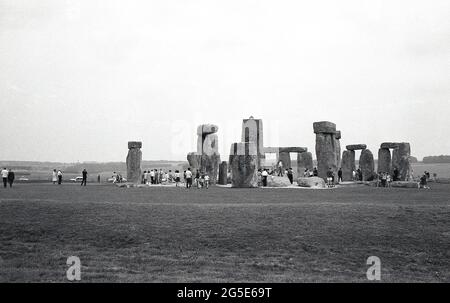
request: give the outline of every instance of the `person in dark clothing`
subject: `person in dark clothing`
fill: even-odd
[[[318,172],[317,167],[314,167],[313,172],[313,176],[317,177],[318,176]]]
[[[13,171],[11,170],[9,170],[8,175],[8,182],[10,186],[10,188],[12,187],[15,177],[15,175]]]
[[[342,182],[343,181],[342,178],[343,173],[342,172],[342,168],[339,168],[338,173],[338,182]]]
[[[87,182],[87,176],[88,174],[85,168],[82,172],[82,179],[83,177],[81,185],[82,187],[83,185],[86,186]]]
[[[398,179],[399,175],[399,172],[397,168],[395,168],[393,172],[393,181],[398,181],[399,177]]]
[[[293,172],[292,168],[289,168],[288,173],[287,171],[287,176],[291,184],[293,184]]]

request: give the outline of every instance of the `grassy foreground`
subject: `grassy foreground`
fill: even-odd
[[[11,189],[0,188],[0,282],[66,282],[66,261],[69,256],[79,256],[82,264],[82,282],[365,282],[368,256],[378,256],[381,260],[381,281],[386,282],[408,282],[423,281],[450,282],[450,185],[433,184],[433,190],[391,189],[364,187],[326,190],[288,189],[248,189],[211,188],[207,190],[187,190],[183,188],[139,188],[123,189],[108,185],[91,185],[84,188],[71,184],[56,186],[48,184],[20,184]]]

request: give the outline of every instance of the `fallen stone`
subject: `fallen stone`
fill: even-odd
[[[398,188],[396,187],[403,188],[419,188],[419,186],[418,182],[408,181],[394,181],[390,183],[390,186],[393,187]]]
[[[297,179],[297,182],[298,186],[302,187],[317,188],[326,188],[326,185],[324,180],[322,179],[324,178],[316,177],[301,177]]]
[[[270,187],[287,187],[292,186],[292,185],[287,177],[272,176],[268,176],[267,181],[267,186]]]

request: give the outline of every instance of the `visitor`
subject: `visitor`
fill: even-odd
[[[167,178],[168,182],[172,183],[173,181],[173,175],[172,170],[169,170],[168,175],[167,173]]]
[[[101,177],[99,173],[97,179],[98,183],[101,183]]]
[[[386,185],[387,187],[391,187],[391,180],[392,182],[390,174],[387,172],[386,173]]]
[[[160,169],[159,174],[159,183],[161,184],[163,181],[165,173],[164,173],[163,169]]]
[[[175,179],[176,187],[178,187],[180,182],[180,174],[179,170],[175,170],[175,174],[174,175]]]
[[[61,170],[58,170],[57,174],[58,178],[58,185],[61,185],[62,183],[62,179],[63,175]]]
[[[292,168],[289,168],[288,172],[287,170],[287,176],[292,186],[293,182],[293,172]]]
[[[313,172],[313,176],[316,177],[318,176],[318,171],[317,167],[314,167]]]
[[[8,177],[7,175],[8,181],[10,187],[11,189],[15,178],[15,175],[13,171],[12,170],[11,168],[8,173]]]
[[[327,186],[330,187],[332,186],[332,181],[333,171],[331,169],[331,167],[330,167],[327,172]]]
[[[199,183],[200,175],[199,169],[196,170],[195,180],[194,178],[195,184],[195,185],[198,189],[199,188],[199,184],[197,183]]]
[[[262,179],[263,187],[266,187],[267,185],[267,179],[269,175],[268,171],[266,170],[268,169],[264,169],[262,172]]]
[[[382,187],[386,187],[387,185],[387,173],[385,172],[384,171],[381,175],[381,185]]]
[[[357,177],[359,181],[362,181],[363,180],[362,175],[361,169],[359,167],[357,170]]]
[[[143,176],[143,184],[148,184],[148,175],[147,171],[144,171]]]
[[[57,172],[55,168],[52,173],[52,181],[54,185],[57,183]]]
[[[151,184],[155,184],[155,172],[153,168],[150,172],[150,176]]]
[[[343,175],[342,168],[339,168],[338,173],[338,183],[343,181],[342,177]]]
[[[354,170],[352,170],[352,180],[355,181],[356,181],[356,171]]]
[[[87,173],[86,169],[83,169],[82,174],[82,179],[81,186],[84,186],[82,185],[86,186],[87,182],[87,177],[88,173]]]
[[[192,173],[189,167],[188,169],[185,173],[186,177],[186,186],[187,188],[191,188],[192,184]]]
[[[278,176],[283,176],[283,162],[281,161],[279,161],[278,166]]]
[[[204,179],[204,186],[207,188],[205,189],[209,189],[209,186],[210,178],[208,174],[205,174]]]
[[[393,175],[393,181],[398,181],[399,179],[399,170],[396,168],[394,168]]]
[[[303,175],[303,177],[309,177],[310,176],[310,172],[309,169],[305,169]]]
[[[7,186],[8,178],[8,170],[6,168],[3,168],[2,172],[1,170],[1,174],[3,181],[4,188],[8,187]]]
[[[429,189],[431,188],[427,186],[427,176],[426,171],[420,179],[419,188],[428,189]]]
[[[199,178],[198,178],[196,183],[197,189],[199,189],[203,187],[204,181],[204,176],[202,173]]]

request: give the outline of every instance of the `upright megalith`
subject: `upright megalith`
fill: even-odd
[[[343,181],[352,181],[353,179],[353,173],[356,169],[355,160],[355,151],[353,150],[345,150],[342,155],[342,160],[341,164],[342,172],[342,177]]]
[[[398,177],[400,181],[405,181],[410,179],[411,171],[410,156],[411,152],[409,143],[404,142],[402,143],[398,143],[398,147],[393,150],[392,165],[392,170],[397,169],[399,174],[398,173]]]
[[[406,181],[412,178],[411,174],[412,174],[410,159],[411,151],[409,143],[405,142],[385,142],[380,145],[378,157],[378,171],[383,172],[390,172],[390,173],[396,181]],[[393,149],[392,156],[391,155],[390,149]]]
[[[281,162],[283,170],[284,169],[288,169],[292,167],[291,162],[290,153],[288,152],[279,152],[277,161],[277,165]]]
[[[322,178],[326,178],[327,172],[329,168],[337,175],[341,157],[340,152],[340,141],[341,135],[340,131],[336,131],[336,126],[334,123],[327,121],[323,121],[319,122],[314,122],[313,125],[314,132],[316,135],[316,152],[318,171],[318,176]]]
[[[201,173],[205,173],[209,175],[211,184],[215,184],[217,180],[219,166],[220,160],[220,155],[218,151],[218,137],[216,133],[218,130],[218,126],[211,124],[203,124],[197,127],[197,151],[195,152],[188,153],[187,158],[189,164],[194,171],[198,169]]]
[[[233,143],[231,147],[229,159],[229,165],[231,169],[231,175],[232,187],[241,188],[252,188],[258,186],[258,179],[257,175],[258,165],[258,158],[257,147],[256,143],[252,142],[244,142],[240,143]]]
[[[352,144],[346,146],[346,150],[343,152],[342,157],[341,167],[342,169],[342,177],[343,181],[351,181],[353,178],[353,173],[356,169],[355,158],[355,151],[358,150],[366,150],[367,146],[366,144]]]
[[[264,146],[263,139],[263,123],[261,119],[256,119],[251,116],[249,119],[243,119],[242,128],[242,137],[241,141],[245,143],[251,143],[249,142],[255,143],[256,147],[257,159],[257,163],[260,167],[265,158]]]
[[[305,170],[308,169],[311,171],[313,170],[313,162],[312,153],[310,152],[299,152],[301,153],[297,153],[297,169],[298,177],[302,177],[304,173]]]
[[[365,149],[363,150],[362,150],[359,162],[359,167],[361,171],[363,181],[371,181],[374,179],[375,175],[375,169],[374,158],[372,153],[369,149]]]
[[[378,151],[378,164],[377,171],[382,173],[384,172],[391,173],[391,163],[392,159],[391,158],[391,153],[389,148],[380,148]]]
[[[219,166],[219,171],[218,184],[223,185],[227,185],[228,167],[228,165],[226,161],[222,161],[220,165]]]
[[[126,159],[127,169],[127,181],[133,183],[139,183],[141,180],[141,170],[142,154],[141,150],[142,146],[142,142],[132,141],[128,142],[129,151]]]

